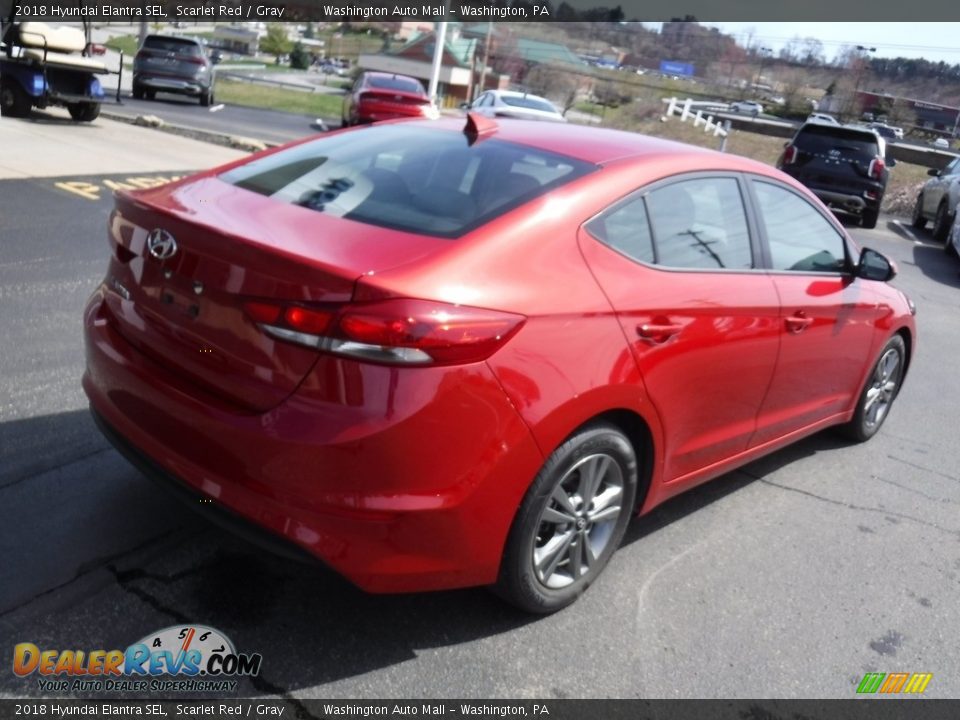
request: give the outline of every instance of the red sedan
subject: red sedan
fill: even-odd
[[[524,121],[496,122],[472,115],[463,120],[392,122],[308,139],[161,187],[118,194],[108,230],[112,252],[107,275],[85,309],[87,367],[83,383],[104,434],[146,473],[193,495],[193,505],[306,551],[370,592],[392,592],[488,585],[527,611],[552,612],[575,600],[601,573],[634,514],[645,514],[668,498],[831,425],[862,442],[878,432],[898,393],[916,343],[913,304],[888,282],[896,270],[880,253],[856,246],[828,210],[806,189],[776,169],[742,158],[619,131]]]
[[[342,123],[344,127],[386,120],[406,118],[422,118],[435,119],[440,116],[437,109],[431,102],[419,80],[408,76],[377,72],[364,72],[357,79],[349,94],[345,97],[342,109]]]

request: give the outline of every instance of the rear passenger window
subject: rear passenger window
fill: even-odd
[[[658,264],[669,267],[703,269],[745,269],[753,267],[751,248],[744,207],[737,180],[732,178],[700,178],[673,183],[650,192],[647,200]]]
[[[765,182],[753,181],[758,202],[760,218],[765,227],[770,250],[773,269],[803,272],[842,272],[846,266],[845,245],[842,235],[806,200],[785,188]]]
[[[651,264],[656,261],[643,197],[634,197],[587,224],[586,228],[590,234],[613,249],[635,260]]]

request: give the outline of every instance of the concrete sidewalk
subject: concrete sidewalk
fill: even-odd
[[[133,172],[139,173],[208,168],[247,156],[245,152],[133,125],[101,118],[91,123],[74,123],[64,109],[49,109],[42,112],[34,111],[28,119],[0,118],[0,179],[122,173]]]

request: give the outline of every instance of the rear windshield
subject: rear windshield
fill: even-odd
[[[393,76],[394,77],[376,76],[370,76],[367,80],[367,84],[372,87],[379,89],[383,89],[424,94],[424,90],[418,81],[410,78]]]
[[[145,39],[143,47],[148,49],[197,56],[202,55],[202,48],[194,41],[178,38],[153,36],[149,36]]]
[[[489,138],[471,146],[463,133],[419,127],[387,124],[318,139],[257,160],[220,175],[223,181],[286,203],[372,225],[444,237],[457,237],[532,199],[595,169],[595,165],[537,149]]]
[[[794,145],[799,149],[806,152],[815,153],[825,152],[840,147],[857,153],[861,153],[872,157],[878,154],[878,144],[876,136],[872,132],[860,131],[852,129],[813,123],[803,127],[794,140]]]
[[[512,106],[538,110],[554,113],[558,111],[546,101],[534,97],[524,96],[503,96],[502,94],[501,99],[505,104]]]

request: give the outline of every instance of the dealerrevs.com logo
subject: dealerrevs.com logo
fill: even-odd
[[[37,674],[40,691],[47,692],[103,691],[122,692],[227,692],[235,690],[239,681],[233,678],[259,675],[262,657],[259,653],[250,654],[238,653],[228,637],[216,629],[200,625],[169,627],[147,636],[123,650],[68,650],[42,649],[32,642],[15,644],[13,658],[13,673],[24,678]]]

